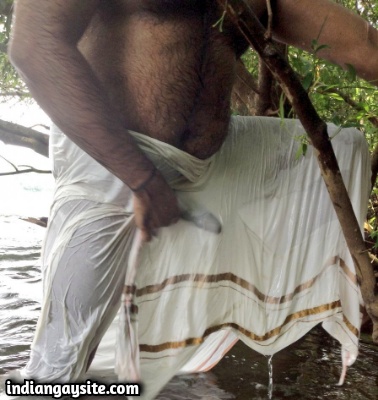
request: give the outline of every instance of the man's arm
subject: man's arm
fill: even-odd
[[[172,191],[159,173],[155,171],[151,162],[146,158],[122,124],[120,117],[110,104],[100,83],[87,62],[78,49],[77,45],[99,4],[99,0],[17,0],[15,5],[14,24],[9,53],[11,59],[27,84],[33,96],[58,127],[79,146],[132,189],[140,188],[136,192],[136,223],[144,232],[144,238],[149,240],[152,230],[177,221],[179,212],[176,199]]]
[[[344,68],[349,64],[354,67],[358,75],[366,80],[378,85],[378,32],[363,19],[353,12],[329,0],[277,0],[273,2],[273,34],[275,39],[311,52],[311,44],[315,38],[319,44],[324,44],[329,47],[320,51],[318,55]]]

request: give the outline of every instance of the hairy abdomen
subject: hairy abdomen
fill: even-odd
[[[184,16],[164,19],[147,12],[138,12],[118,18],[113,16],[111,23],[101,16],[96,17],[81,44],[83,51],[103,85],[109,99],[119,111],[127,128],[137,131],[179,147],[200,158],[207,158],[219,148],[226,134],[229,117],[229,98],[233,80],[234,52],[222,35],[211,27],[208,21],[200,15]]]

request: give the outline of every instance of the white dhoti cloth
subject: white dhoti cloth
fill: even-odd
[[[353,263],[311,147],[303,158],[296,155],[304,131],[298,121],[258,117],[234,117],[231,121],[228,137],[219,152],[207,160],[199,160],[173,147],[142,135],[134,134],[139,145],[162,171],[175,189],[182,204],[190,210],[208,210],[222,223],[222,231],[218,236],[181,219],[175,226],[160,229],[158,237],[143,247],[135,282],[134,308],[137,312],[141,373],[145,387],[144,398],[153,398],[167,381],[179,371],[196,371],[210,369],[238,339],[262,354],[273,354],[296,341],[319,322],[353,357],[357,357],[362,302]],[[29,363],[23,375],[43,380],[81,380],[90,356],[114,317],[119,306],[134,229],[129,190],[116,178],[54,128],[51,139],[57,188],[43,256],[45,297]],[[329,131],[335,151],[355,212],[362,228],[369,194],[369,154],[363,135],[355,129],[338,129],[330,124]]]

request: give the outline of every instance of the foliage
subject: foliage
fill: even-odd
[[[299,76],[315,107],[320,115],[325,121],[330,122],[342,127],[355,127],[363,132],[369,144],[370,151],[377,154],[378,144],[378,91],[376,87],[357,77],[354,68],[350,65],[344,70],[319,58],[319,52],[327,47],[327,43],[318,42],[315,37],[312,44],[313,55],[295,48],[288,48],[288,58],[290,63]],[[359,14],[373,26],[378,27],[378,2],[374,0],[335,0],[340,4]],[[370,200],[366,233],[369,244],[373,247],[372,251],[377,255],[378,251],[378,188],[375,186]],[[244,63],[257,81],[258,78],[258,58],[251,52],[244,56]],[[308,145],[307,137],[298,138],[300,145],[298,150],[297,157],[301,157],[306,151]],[[279,116],[289,116],[282,107],[284,103],[281,98],[278,111]]]
[[[357,78],[352,65],[345,70],[319,59],[316,55],[326,43],[319,43],[315,40],[313,44],[314,56],[297,49],[290,49],[289,56],[290,62],[302,79],[302,84],[308,91],[313,103],[323,119],[344,127],[356,127],[364,133],[372,153],[378,147],[378,92],[376,87],[371,85],[365,81]],[[376,27],[378,26],[378,6],[375,1],[356,1],[345,0],[337,2],[358,13]],[[378,247],[378,203],[377,199],[378,189],[374,187],[369,206],[368,219],[368,239],[374,246],[373,252],[377,253]]]
[[[369,142],[371,150],[378,144],[378,126],[377,121],[372,121],[378,116],[378,93],[377,88],[363,80],[357,78],[353,66],[349,65],[346,71],[341,68],[319,58],[318,53],[323,49],[327,47],[327,43],[319,43],[315,37],[312,44],[314,54],[310,54],[302,50],[289,47],[288,56],[290,63],[301,79],[303,84],[321,117],[328,122],[332,122],[339,126],[346,127],[356,127],[364,133]],[[364,1],[338,0],[337,2],[359,14],[374,26],[378,26],[378,6],[376,1]],[[258,59],[255,53],[249,51],[244,57],[243,61],[250,72],[257,80],[258,68]]]
[[[0,100],[7,100],[9,96],[23,98],[28,96],[28,92],[23,82],[22,82],[9,61],[6,52],[9,40],[12,16],[13,0],[0,0]]]

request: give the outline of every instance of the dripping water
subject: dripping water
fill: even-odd
[[[273,362],[272,364],[273,355],[269,356],[267,356],[268,360],[268,370],[269,374],[268,391],[268,399],[271,400],[273,395]]]

